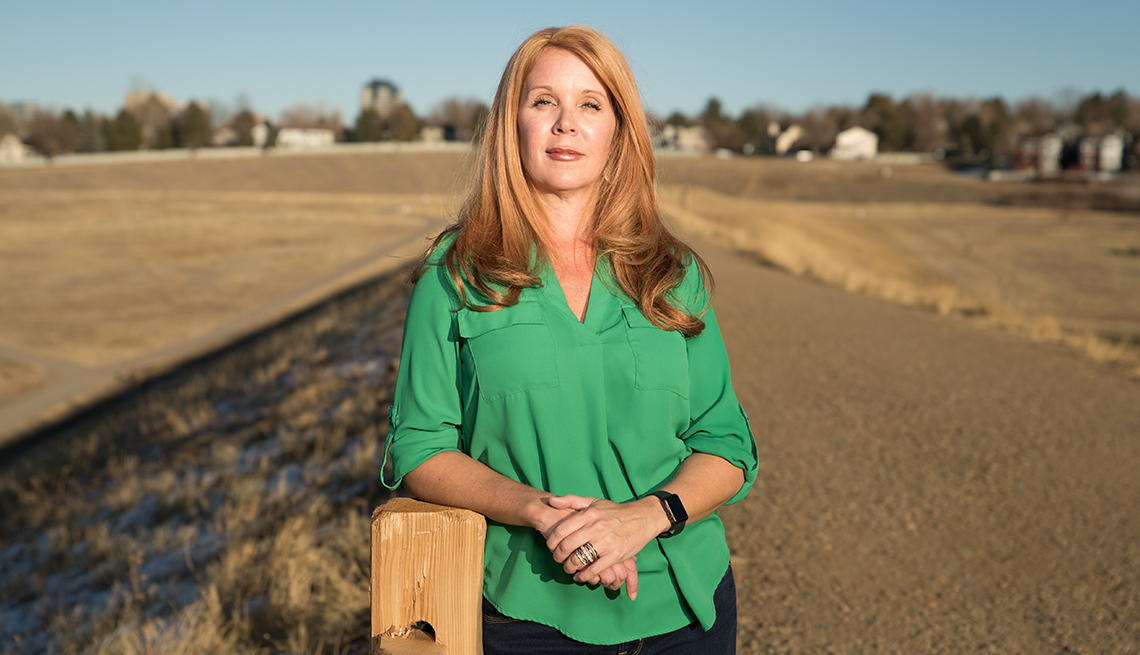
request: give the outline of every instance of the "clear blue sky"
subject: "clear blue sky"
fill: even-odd
[[[695,115],[715,95],[731,115],[761,103],[797,112],[818,104],[862,104],[872,90],[899,97],[919,91],[954,97],[1002,97],[1012,101],[1034,95],[1055,100],[1065,93],[1125,90],[1140,97],[1140,53],[1135,30],[1140,21],[1140,0],[1065,2],[1050,0],[929,0],[689,2],[462,2],[455,0],[278,2],[26,0],[6,3],[0,14],[0,101],[32,101],[47,107],[116,111],[135,80],[183,100],[200,99],[232,104],[243,93],[254,108],[276,119],[282,110],[299,103],[337,107],[347,123],[356,118],[360,86],[373,77],[389,78],[401,88],[406,102],[421,116],[449,95],[489,101],[506,60],[520,41],[535,30],[552,25],[586,23],[607,32],[623,48],[637,76],[646,107],[664,116],[676,110]]]

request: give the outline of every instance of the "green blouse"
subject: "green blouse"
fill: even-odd
[[[556,495],[575,494],[624,502],[639,498],[664,485],[691,452],[716,454],[744,470],[746,482],[730,503],[744,498],[757,474],[756,448],[747,420],[731,386],[729,363],[715,316],[709,307],[704,331],[694,339],[653,326],[619,288],[601,257],[592,283],[585,321],[579,323],[549,267],[540,278],[547,284],[522,291],[518,304],[491,313],[460,308],[456,290],[441,260],[446,241],[414,289],[408,307],[386,453],[391,452],[396,482],[431,456],[446,451],[462,451],[505,476]],[[614,644],[668,632],[697,621],[707,630],[714,622],[713,593],[730,563],[723,525],[715,513],[668,539],[655,539],[638,555],[639,590],[636,602],[621,593],[574,582],[553,559],[541,535],[534,529],[488,522],[483,595],[505,615],[550,625],[578,642]],[[676,299],[697,312],[708,304],[697,266],[690,266]]]

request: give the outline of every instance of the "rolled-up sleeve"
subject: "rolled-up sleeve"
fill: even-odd
[[[726,504],[731,504],[742,500],[751,488],[757,476],[758,460],[756,446],[746,413],[740,404],[732,387],[729,360],[716,317],[703,286],[686,284],[690,288],[691,308],[708,307],[703,316],[705,328],[700,335],[686,339],[690,382],[690,425],[681,437],[692,451],[719,456],[742,470],[745,480],[741,488]],[[699,280],[699,273],[693,265],[685,278]]]
[[[459,303],[445,266],[430,265],[414,287],[408,306],[404,328],[403,342],[393,404],[389,411],[389,430],[384,455],[392,458],[394,481],[385,485],[392,489],[398,487],[406,474],[434,455],[447,451],[459,451],[462,410],[459,388],[459,349],[455,310]]]

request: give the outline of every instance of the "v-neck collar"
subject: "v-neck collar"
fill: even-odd
[[[618,299],[607,289],[607,282],[601,278],[606,277],[609,267],[599,256],[595,263],[584,319],[580,321],[577,316],[570,307],[561,284],[551,265],[546,263],[542,272],[543,284],[540,290],[541,295],[551,294],[547,297],[547,302],[557,306],[559,312],[570,320],[591,333],[599,333],[605,326],[607,316],[617,310]]]

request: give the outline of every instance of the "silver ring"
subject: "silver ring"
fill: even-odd
[[[599,557],[598,553],[591,543],[587,542],[574,551],[574,554],[585,567],[587,567],[597,561]]]

